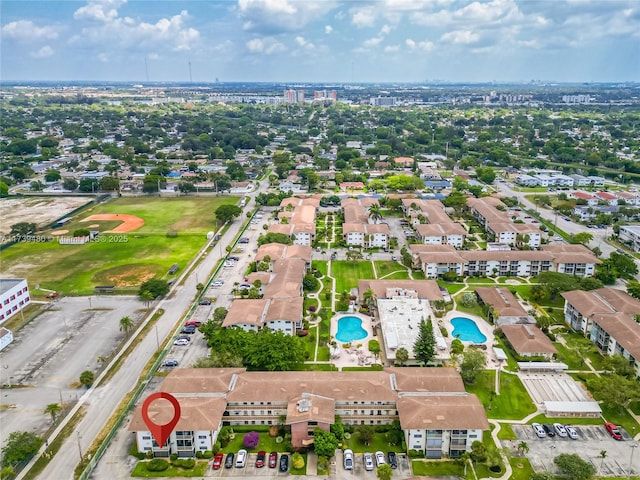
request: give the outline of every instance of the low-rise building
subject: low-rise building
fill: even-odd
[[[505,325],[500,328],[506,339],[517,354],[522,357],[542,357],[549,359],[558,352],[551,341],[536,325],[524,324],[518,324],[514,325]]]
[[[487,306],[489,319],[498,327],[502,327],[506,325],[523,324],[535,324],[535,319],[528,314],[507,287],[479,287],[475,288],[480,304]]]
[[[291,428],[291,443],[294,448],[304,447],[313,442],[313,431],[317,427],[327,431],[338,414],[345,425],[388,425],[399,419],[408,448],[421,451],[429,458],[456,458],[469,451],[473,442],[480,439],[489,426],[483,406],[475,395],[466,393],[459,373],[454,368],[388,368],[382,371],[338,372],[248,372],[243,369],[174,369],[164,380],[160,389],[175,396],[181,404],[181,416],[166,445],[158,447],[144,423],[140,404],[135,410],[128,430],[136,433],[136,451],[166,457],[174,453],[181,457],[193,457],[199,451],[212,450],[222,426],[277,425],[282,417]],[[166,424],[173,417],[173,407],[167,402],[152,402],[149,411],[150,418],[157,424]]]
[[[631,246],[632,249],[637,252],[640,252],[640,225],[625,225],[620,227],[619,234],[619,238],[622,242],[626,243]]]
[[[543,251],[551,253],[553,257],[554,271],[581,277],[589,277],[595,275],[596,265],[602,262],[593,254],[593,252],[583,245],[569,244],[549,244],[541,246]]]
[[[573,329],[580,332],[588,338],[606,355],[620,355],[627,359],[634,367],[640,377],[640,323],[636,322],[634,316],[640,314],[640,301],[620,290],[605,287],[600,289],[589,291],[575,290],[561,294],[565,300],[564,312],[566,323]]]
[[[21,311],[31,303],[30,293],[26,279],[20,279],[6,278],[0,280],[0,324],[4,323],[10,318]]]

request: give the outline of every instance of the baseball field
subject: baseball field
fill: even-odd
[[[71,221],[50,231],[39,232],[39,237],[18,243],[2,251],[2,261],[0,266],[3,276],[26,277],[32,287],[39,284],[41,288],[56,291],[64,295],[79,295],[92,294],[96,286],[114,286],[120,291],[135,291],[142,282],[155,276],[165,277],[171,266],[177,263],[183,270],[206,241],[206,233],[216,229],[215,210],[222,204],[236,204],[238,199],[234,197],[201,197],[155,198],[120,198],[88,208],[74,215]],[[87,229],[101,233],[87,243],[80,245],[67,245],[59,243],[59,238],[71,236],[78,229]]]

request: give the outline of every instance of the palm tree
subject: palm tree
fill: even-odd
[[[381,211],[381,208],[379,204],[374,204],[370,206],[369,211],[369,218],[373,220],[375,224],[383,218]]]
[[[602,468],[603,466],[604,460],[607,456],[607,451],[605,450],[601,450],[599,456],[601,458],[601,462],[600,469],[602,472]]]
[[[148,291],[144,291],[139,295],[140,299],[144,302],[147,308],[149,308],[150,304],[154,299],[154,297],[152,293]]]
[[[55,422],[57,414],[61,411],[61,406],[57,403],[52,403],[47,405],[44,411],[45,415],[47,413],[51,415],[52,421]]]
[[[397,349],[396,354],[396,359],[402,366],[409,358],[409,353],[407,349],[403,347],[401,347]]]
[[[372,289],[369,289],[364,292],[363,297],[363,304],[370,310],[368,311],[372,311],[376,304],[376,298],[375,294]]]
[[[120,319],[119,324],[119,330],[122,332],[127,333],[133,328],[134,324],[133,320],[128,316],[125,316]]]
[[[525,454],[529,451],[529,447],[527,443],[528,442],[522,441],[518,444],[518,451],[521,455]]]

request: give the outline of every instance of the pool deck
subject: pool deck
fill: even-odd
[[[337,342],[340,349],[337,356],[331,358],[331,363],[335,365],[340,371],[344,367],[357,367],[368,366],[375,363],[379,363],[368,350],[368,341],[374,339],[378,340],[374,334],[371,317],[356,312],[352,313],[346,312],[335,315],[331,320],[331,339]],[[344,342],[340,342],[336,337],[338,326],[338,320],[344,317],[356,317],[363,321],[361,325],[368,335],[364,338],[350,342],[351,348],[343,348]]]

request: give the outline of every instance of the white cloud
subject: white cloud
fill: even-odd
[[[390,45],[392,46],[387,46],[384,48],[384,52],[389,53],[394,53],[399,51],[400,50],[400,46],[398,45]]]
[[[246,42],[246,46],[249,51],[253,53],[263,53],[269,55],[281,52],[285,50],[284,45],[272,38],[266,37],[268,38],[255,38],[250,40]]]
[[[433,42],[429,41],[421,41],[417,42],[410,38],[405,40],[406,46],[411,50],[418,50],[427,53],[432,51],[435,46]]]
[[[53,48],[48,45],[43,46],[43,47],[36,51],[31,53],[30,56],[34,58],[47,58],[52,56],[55,52]]]
[[[116,8],[123,4],[125,0],[107,0],[102,2],[92,1],[86,6],[76,10],[74,17],[78,20],[98,20],[99,24],[82,28],[81,33],[71,39],[71,43],[82,44],[93,44],[102,48],[119,49],[125,51],[163,48],[175,51],[181,51],[190,50],[200,39],[200,31],[185,25],[189,16],[186,10],[169,18],[161,18],[155,23],[142,22],[130,17],[120,17]]]
[[[466,45],[476,43],[481,38],[477,33],[467,30],[456,30],[443,34],[440,38],[440,40],[447,43],[458,44]]]
[[[2,27],[1,32],[3,37],[17,40],[23,42],[33,42],[41,40],[50,40],[58,38],[58,33],[54,27],[48,26],[38,26],[29,20],[19,20],[8,23]]]
[[[375,37],[365,40],[363,43],[363,47],[368,48],[372,48],[378,46],[383,40],[383,38],[379,37]]]
[[[388,35],[391,31],[391,27],[388,25],[383,25],[379,33],[380,36]]]
[[[360,7],[352,10],[351,23],[356,26],[360,28],[365,27],[370,27],[374,25],[377,17],[377,10],[373,7]]]
[[[324,29],[326,34],[331,34],[333,30],[333,27],[329,25],[326,25]]]
[[[306,40],[301,36],[297,36],[295,39],[296,43],[301,47],[308,50],[311,50],[315,48],[315,46],[313,43],[309,42]]]
[[[107,22],[115,20],[118,16],[118,8],[127,2],[127,0],[89,0],[87,5],[81,7],[74,12],[74,18],[78,20],[91,20],[103,22]]]
[[[243,29],[273,35],[284,32],[288,32],[301,30],[309,23],[316,20],[333,9],[339,4],[334,0],[307,0],[303,1],[291,0],[237,0],[237,12],[243,23]]]

